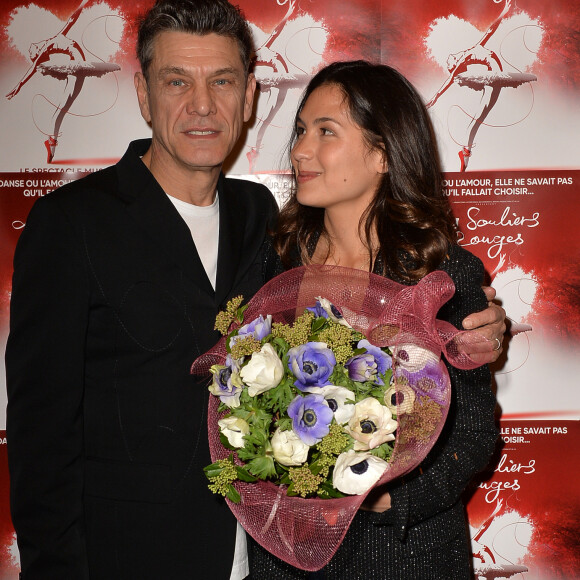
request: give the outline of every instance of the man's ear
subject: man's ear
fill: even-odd
[[[243,118],[244,122],[248,122],[252,114],[253,108],[253,102],[256,89],[256,79],[254,74],[250,73],[248,76],[245,93],[244,102]]]
[[[151,119],[149,101],[149,94],[147,82],[142,72],[136,72],[134,78],[134,84],[136,91],[138,99],[140,109],[142,116],[147,123],[151,123]]]

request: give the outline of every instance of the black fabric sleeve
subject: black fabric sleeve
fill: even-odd
[[[392,508],[382,514],[381,523],[395,525],[403,537],[407,528],[449,509],[457,503],[470,480],[487,465],[497,443],[498,431],[494,418],[496,400],[491,388],[491,375],[487,365],[469,371],[459,370],[447,364],[452,386],[452,399],[449,413],[443,432],[432,450],[419,468],[407,476],[388,486],[391,496]],[[449,256],[440,267],[452,277],[456,287],[456,294],[439,312],[438,317],[460,327],[462,319],[469,314],[483,309],[488,305],[481,287],[483,277],[483,266],[480,260],[457,246],[451,249]]]
[[[88,287],[80,242],[71,224],[54,199],[40,199],[33,207],[16,249],[11,305],[10,333],[6,353],[8,403],[7,412],[7,437],[11,490],[11,510],[19,547],[23,580],[72,578],[82,580],[88,577],[82,502],[83,482],[83,434],[82,411],[85,338],[89,306]]]
[[[262,263],[262,271],[263,279],[265,283],[284,272],[281,260],[279,256],[274,249],[271,237],[267,235],[264,241],[262,249],[263,262]]]

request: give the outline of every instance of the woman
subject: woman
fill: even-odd
[[[273,245],[281,261],[272,254],[269,263],[271,274],[302,264],[332,264],[371,271],[411,285],[436,268],[448,272],[456,286],[456,293],[438,315],[459,327],[466,314],[486,308],[486,299],[481,289],[483,263],[457,245],[454,224],[442,187],[436,144],[429,118],[420,96],[402,75],[389,67],[358,61],[332,64],[319,72],[308,85],[298,110],[290,154],[296,186],[281,214]],[[372,492],[355,518],[340,548],[325,569],[313,574],[295,569],[272,556],[254,542],[250,542],[251,579],[320,578],[354,580],[358,578],[460,579],[470,577],[470,550],[463,507],[460,497],[472,477],[488,463],[498,435],[494,420],[495,399],[490,388],[490,375],[487,365],[468,372],[448,366],[454,393],[448,420],[439,440],[420,468],[404,478]]]

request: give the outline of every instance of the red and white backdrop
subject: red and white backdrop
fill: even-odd
[[[260,83],[255,117],[227,166],[227,172],[263,182],[283,201],[288,187],[283,149],[298,98],[309,77],[321,66],[334,60],[362,58],[387,63],[399,69],[416,85],[428,104],[438,137],[445,174],[445,190],[453,206],[465,247],[481,258],[513,325],[505,357],[494,368],[504,444],[489,472],[469,494],[468,509],[476,575],[481,578],[515,577],[528,579],[580,578],[580,464],[580,235],[580,147],[580,6],[576,0],[516,0],[397,0],[240,0],[259,46],[256,74]],[[0,5],[0,181],[0,344],[6,344],[13,250],[32,203],[59,186],[112,163],[122,155],[129,140],[149,136],[149,129],[140,116],[133,90],[135,18],[151,1],[81,0],[1,0]],[[9,514],[6,456],[4,371],[0,374],[0,580],[17,578],[18,556]],[[49,161],[50,137],[58,140]]]

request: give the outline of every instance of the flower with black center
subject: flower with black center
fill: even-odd
[[[342,325],[348,328],[352,328],[350,324],[345,320],[341,311],[333,304],[327,299],[321,297],[317,297],[317,305],[320,305],[326,313],[328,318],[334,322]]]
[[[292,420],[292,426],[293,430],[305,444],[311,446],[321,441],[329,432],[329,427],[334,416],[333,412],[322,395],[316,394],[310,394],[305,396],[298,395],[290,404],[288,408],[288,415]]]
[[[213,365],[210,370],[213,376],[213,380],[209,387],[209,391],[215,396],[219,396],[222,403],[232,408],[240,406],[240,396],[242,391],[243,383],[239,374],[232,366],[217,365]]]
[[[429,350],[413,344],[401,344],[391,348],[393,355],[393,359],[394,365],[409,373],[414,373],[419,371],[425,367],[428,363],[437,363],[441,357]]]
[[[380,404],[380,402],[372,397],[367,397],[355,405],[354,413],[348,424],[345,427],[345,431],[351,435],[355,440],[354,449],[358,451],[373,449],[384,443],[395,439],[394,432],[397,427],[397,422],[392,418],[392,414],[389,408]]]
[[[385,404],[393,414],[399,415],[411,413],[413,409],[413,405],[415,401],[415,393],[411,387],[405,382],[399,380],[396,384],[390,387],[386,392],[384,396],[384,400]]]
[[[369,491],[380,478],[384,472],[387,466],[387,462],[366,452],[366,453],[350,450],[338,456],[334,469],[332,482],[334,487],[343,493],[359,495]]]
[[[354,413],[354,393],[349,389],[339,386],[329,385],[322,388],[318,394],[322,395],[333,412],[336,422],[341,425],[348,422]]]
[[[299,390],[306,391],[312,387],[321,387],[330,384],[329,378],[333,371],[336,364],[336,359],[333,353],[324,342],[308,342],[305,344],[291,348],[288,352],[288,367],[296,379],[294,384]]]

